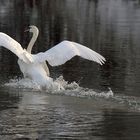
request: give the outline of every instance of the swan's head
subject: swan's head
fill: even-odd
[[[25,30],[25,32],[30,31],[28,32],[35,33],[38,35],[39,31],[37,27],[33,25],[29,26],[29,29]]]
[[[38,34],[39,31],[37,27],[33,25],[32,25],[30,26],[29,27],[29,32],[35,33],[36,31]]]

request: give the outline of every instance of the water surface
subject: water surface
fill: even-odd
[[[65,39],[74,41],[83,44],[103,55],[107,61],[104,66],[100,66],[92,62],[76,57],[65,64],[54,68],[50,66],[51,75],[54,79],[63,74],[64,79],[70,83],[74,81],[78,83],[80,87],[72,88],[62,92],[54,93],[36,90],[28,88],[18,88],[3,86],[4,83],[9,83],[9,79],[20,79],[22,75],[17,64],[17,57],[10,52],[3,48],[0,48],[0,134],[0,139],[6,140],[26,138],[43,140],[50,139],[93,139],[97,140],[114,139],[140,139],[139,129],[140,130],[139,120],[140,116],[140,78],[139,74],[140,64],[140,16],[140,4],[139,0],[93,0],[34,0],[17,1],[1,0],[0,5],[0,31],[6,33],[18,41],[25,49],[32,35],[23,31],[30,25],[36,25],[40,31],[39,37],[33,49],[33,53],[46,50],[50,48],[54,45]],[[108,96],[109,93],[108,86],[113,90],[113,96]]]

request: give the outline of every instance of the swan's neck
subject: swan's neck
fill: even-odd
[[[39,32],[38,30],[34,30],[33,35],[29,43],[27,48],[27,52],[31,53],[32,49],[32,48],[34,44],[37,39]]]

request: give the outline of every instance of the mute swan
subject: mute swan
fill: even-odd
[[[42,52],[35,54],[31,54],[31,51],[34,44],[38,36],[39,32],[38,28],[36,26],[32,25],[33,26],[29,26],[29,30],[28,31],[33,33],[33,35],[31,39],[27,48],[27,50],[22,48],[20,44],[9,36],[7,34],[0,32],[0,46],[2,46],[13,52],[14,54],[18,56],[18,62],[20,69],[24,76],[32,80],[38,84],[42,87],[46,87],[47,88],[51,86],[53,82],[53,79],[49,77],[49,70],[47,66],[45,61],[49,61],[47,62],[52,66],[57,66],[63,64],[67,61],[69,60],[76,55],[89,60],[94,61],[102,65],[105,61],[105,58],[99,54],[92,50],[84,46],[74,42],[68,41],[63,41],[52,48],[44,52]]]

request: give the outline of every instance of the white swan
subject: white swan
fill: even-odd
[[[105,58],[99,54],[92,50],[84,46],[74,42],[68,41],[63,41],[45,52],[41,52],[36,54],[31,54],[31,51],[34,44],[38,36],[39,31],[37,27],[33,25],[31,26],[29,26],[29,32],[32,32],[33,34],[32,38],[27,48],[27,50],[22,48],[20,44],[9,36],[7,34],[0,32],[0,46],[2,46],[13,52],[13,53],[19,57],[18,62],[20,69],[24,76],[31,79],[42,87],[46,87],[46,88],[50,87],[53,81],[52,78],[49,77],[49,70],[47,66],[45,61],[49,61],[47,62],[52,66],[57,66],[63,64],[67,61],[69,60],[76,55],[89,60],[94,61],[102,65],[105,61]]]

